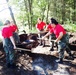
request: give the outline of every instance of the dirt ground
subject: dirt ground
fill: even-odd
[[[15,53],[15,60],[17,67],[18,68],[10,69],[12,68],[7,68],[5,64],[5,54],[3,50],[2,49],[3,48],[0,48],[2,50],[0,50],[0,75],[76,75],[76,50],[71,50],[74,57],[74,60],[69,59],[69,57],[67,53],[66,52],[65,50],[65,54],[64,59],[62,64],[57,63],[56,60],[57,58],[58,60],[58,56],[57,49],[55,46],[54,51],[50,51],[50,46],[48,45],[44,46],[46,47],[38,46],[36,48],[32,48],[32,50],[30,51],[26,50],[28,51],[23,51],[26,49],[16,50]],[[75,36],[73,36],[70,40],[71,43],[76,40]],[[74,43],[75,45],[75,42]],[[3,46],[0,46],[1,47]]]
[[[16,51],[15,55],[16,57],[16,65],[18,65],[18,67],[14,69],[7,68],[5,65],[5,56],[3,52],[4,51],[0,51],[0,75],[57,75],[55,74],[60,75],[76,75],[76,51],[74,51],[72,52],[74,57],[74,60],[71,60],[65,57],[68,57],[68,55],[65,51],[65,56],[63,64],[56,63],[55,60],[58,59],[57,56],[57,54],[51,51],[49,51],[50,47],[48,47],[50,46],[46,47],[39,46],[31,50],[33,51],[32,53],[27,51],[28,52],[22,51]],[[38,53],[35,53],[36,52]]]

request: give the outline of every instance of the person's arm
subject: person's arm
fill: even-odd
[[[60,32],[59,36],[58,37],[55,41],[56,42],[58,42],[63,36],[63,32]]]
[[[14,47],[15,50],[16,48],[16,47],[14,39],[11,35],[10,38],[10,39]]]
[[[48,32],[44,37],[41,38],[44,39],[52,33]]]
[[[15,25],[16,30],[15,31],[17,34],[19,30],[18,29],[17,25]]]
[[[36,23],[36,28],[38,32],[40,32],[38,28],[37,29],[37,25]]]

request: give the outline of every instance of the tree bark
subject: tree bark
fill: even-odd
[[[14,23],[16,24],[16,23],[13,12],[10,6],[8,4],[8,8],[10,12],[11,17]],[[7,4],[9,1],[10,0],[6,0]]]
[[[62,24],[64,24],[65,18],[65,0],[62,0]]]
[[[33,15],[32,8],[32,4],[33,0],[28,0],[29,7],[29,11],[30,15],[29,13],[30,17],[30,24],[31,26],[30,27],[32,31],[32,21]]]
[[[25,1],[27,0],[24,0],[25,8],[25,9],[27,13],[27,17],[29,28],[30,30],[30,20],[29,15],[28,4],[27,6],[28,2]]]
[[[75,18],[76,14],[76,0],[73,0],[73,9],[74,13],[73,11],[73,16],[72,19],[74,23],[76,20],[76,16]]]
[[[50,5],[50,1],[48,0],[47,11],[46,22],[47,24],[48,21],[48,17]]]
[[[45,9],[44,7],[42,14],[42,22],[44,19],[44,15]]]

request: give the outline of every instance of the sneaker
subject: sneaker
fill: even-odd
[[[60,59],[56,60],[57,63],[61,63],[62,65],[63,61],[62,59]]]

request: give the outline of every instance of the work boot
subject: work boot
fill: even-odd
[[[72,54],[70,52],[69,54],[69,59],[74,60],[74,58]]]
[[[54,51],[54,49],[52,48],[50,48],[50,51]]]

